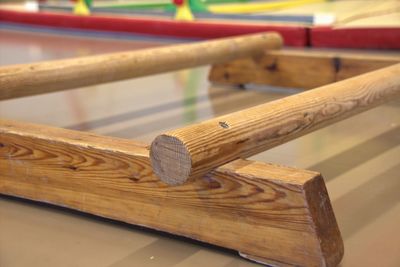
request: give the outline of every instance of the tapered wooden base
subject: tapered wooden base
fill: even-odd
[[[44,126],[12,121],[0,120],[0,193],[54,204],[101,216],[168,232],[239,251],[248,258],[270,264],[276,263],[300,266],[336,266],[341,260],[343,253],[343,244],[322,177],[319,173],[252,161],[238,160],[222,166],[203,177],[184,185],[173,187],[167,186],[154,176],[151,168],[147,147],[131,141],[95,135],[90,133],[78,132]]]
[[[245,58],[217,64],[213,65],[209,74],[209,80],[216,83],[233,85],[255,84],[307,89],[311,89],[349,78],[395,64],[400,62],[400,53],[383,54],[332,52],[328,52],[308,50],[281,50],[279,51],[269,51],[264,53],[264,55],[254,58]]]

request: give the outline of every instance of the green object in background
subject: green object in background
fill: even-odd
[[[195,122],[197,119],[197,96],[200,82],[202,77],[199,69],[192,69],[188,70],[184,70],[183,73],[185,73],[187,78],[184,84],[183,99],[183,120],[184,124],[189,124]]]
[[[189,0],[189,4],[192,12],[208,12],[208,10],[206,2],[201,0]],[[175,5],[172,5],[165,8],[165,11],[170,12],[175,12],[176,10],[176,9]],[[213,0],[215,1],[217,0]]]
[[[248,2],[251,0],[204,0],[206,1],[201,1],[207,4],[212,4],[225,3],[229,3],[244,2]]]
[[[93,1],[94,0],[84,0],[84,1],[86,5],[89,9],[92,7]]]
[[[174,5],[171,3],[166,3],[162,2],[164,3],[130,3],[114,5],[106,6],[101,6],[103,7],[119,9],[124,9],[139,10],[158,9],[162,9],[160,10],[174,8]]]
[[[206,5],[203,1],[199,0],[189,0],[189,3],[191,8],[193,12],[208,12],[208,9]]]
[[[174,4],[173,5],[172,0],[168,2],[163,1],[150,3],[134,3],[118,4],[106,6],[102,6],[100,7],[109,8],[121,9],[138,10],[144,10],[157,9],[163,11],[171,12],[175,12],[176,8]],[[189,0],[193,12],[208,12],[207,5],[209,4],[228,3],[243,2],[247,2],[250,0]],[[91,2],[94,0],[86,0]]]

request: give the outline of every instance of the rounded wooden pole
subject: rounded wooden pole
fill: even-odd
[[[170,131],[155,138],[151,146],[150,154],[153,170],[160,179],[171,185],[181,184],[192,178],[198,177],[219,166],[241,157],[248,157],[286,142],[371,108],[400,95],[400,64],[399,64],[295,95],[223,116],[175,130]]]
[[[108,54],[71,59],[10,66],[0,68],[0,100],[30,95],[52,92],[137,77],[181,69],[227,61],[242,57],[255,56],[268,49],[274,49],[282,47],[282,39],[278,33],[261,33],[201,42],[177,45],[158,48]]]

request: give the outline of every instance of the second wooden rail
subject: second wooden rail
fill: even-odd
[[[52,92],[132,78],[192,67],[223,62],[243,57],[254,56],[260,54],[267,49],[274,49],[282,47],[282,39],[278,33],[257,33],[259,34],[244,35],[239,37],[225,38],[217,40],[169,46],[157,48],[124,52],[62,60],[10,66],[0,68],[0,100]]]
[[[235,159],[248,157],[289,141],[306,134],[374,107],[388,100],[400,95],[400,63],[392,66],[302,93],[271,102],[175,130],[170,131],[157,137],[152,143],[150,155],[154,172],[165,182],[172,185],[184,183],[189,179],[200,176],[219,166]]]

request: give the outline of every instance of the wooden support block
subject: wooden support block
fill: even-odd
[[[322,177],[319,173],[252,161],[238,160],[223,166],[192,182],[181,186],[170,187],[162,183],[154,176],[149,162],[148,149],[145,145],[126,140],[100,136],[93,134],[12,121],[0,120],[0,193],[54,204],[113,219],[157,229],[239,251],[242,255],[271,264],[303,266],[336,266],[341,260],[343,253],[343,244]]]
[[[259,55],[268,49],[280,48],[282,44],[282,39],[278,33],[260,33],[209,41],[169,46],[165,47],[132,51],[77,58],[28,64],[0,67],[0,100],[59,91],[131,78],[139,77],[153,74],[232,60],[243,57]]]
[[[355,77],[271,102],[177,129],[169,131],[156,137],[152,143],[150,153],[153,170],[161,180],[172,185],[181,184],[201,176],[213,169],[226,163],[239,158],[246,158],[304,135],[377,106],[400,95],[400,63],[392,66]]]
[[[209,76],[209,80],[216,83],[237,85],[252,84],[266,85],[286,87],[306,89],[310,89],[346,79],[375,70],[395,64],[400,62],[400,54],[382,55],[349,53],[339,52],[341,53],[300,50],[282,50],[278,51],[266,51],[262,57],[258,58],[251,58],[239,59],[224,63],[215,64],[210,71]]]

